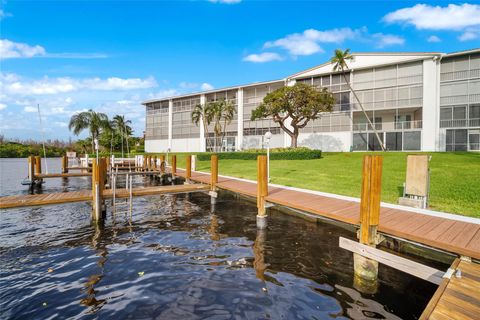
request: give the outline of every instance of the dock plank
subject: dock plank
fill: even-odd
[[[446,278],[442,282],[419,319],[425,320],[434,319],[477,319],[480,314],[480,264],[476,263],[457,259],[451,266],[452,270],[461,270],[461,277],[456,277],[454,273],[450,279]]]
[[[397,237],[457,254],[480,259],[480,224],[457,221],[453,220],[395,208],[381,207],[379,231]],[[319,215],[328,218],[359,226],[360,210],[359,202],[334,198],[285,188],[269,186],[268,202]],[[246,196],[256,197],[257,186],[255,181],[247,181],[230,177],[219,177],[218,188],[242,194]],[[192,172],[191,180],[209,184],[210,175],[206,173]],[[177,169],[177,176],[185,176],[184,169]]]

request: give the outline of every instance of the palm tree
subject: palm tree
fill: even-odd
[[[214,129],[213,127],[214,132],[215,140],[214,138],[215,144],[215,149],[217,149],[217,140],[220,135],[223,142],[226,132],[226,127],[230,124],[233,119],[236,112],[235,105],[230,101],[224,99],[220,101],[211,102],[212,119],[214,123]]]
[[[192,111],[191,116],[192,123],[193,123],[198,126],[201,120],[205,131],[205,136],[207,137],[206,141],[208,142],[209,141],[208,136],[208,124],[209,126],[212,120],[212,109],[210,104],[197,104]]]
[[[333,68],[334,71],[341,71],[344,79],[355,98],[362,111],[370,126],[374,132],[379,143],[381,147],[382,151],[386,151],[383,143],[379,136],[379,135],[367,114],[355,91],[353,89],[346,75],[345,70],[349,70],[347,62],[353,61],[354,58],[352,54],[350,54],[350,48],[343,51],[340,49],[336,49],[333,56],[330,61],[334,65]]]
[[[69,124],[69,129],[72,130],[75,135],[79,135],[82,131],[88,129],[90,134],[91,140],[92,153],[95,152],[95,139],[99,139],[98,138],[102,130],[110,128],[110,124],[108,120],[108,116],[103,113],[98,113],[90,109],[88,111],[75,114],[71,117]]]
[[[130,135],[131,135],[133,131],[130,125],[132,122],[129,120],[125,120],[125,117],[122,115],[115,115],[112,121],[112,127],[115,132],[120,135],[121,139],[122,151],[122,157],[124,156],[123,153],[123,144],[124,140],[126,141],[127,151],[128,154],[129,152],[129,146],[128,139]]]

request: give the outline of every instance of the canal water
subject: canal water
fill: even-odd
[[[268,228],[258,232],[255,223],[256,208],[254,203],[239,200],[228,194],[221,197],[213,207],[207,195],[198,193],[187,195],[166,195],[135,198],[132,214],[118,212],[114,217],[109,208],[104,226],[90,224],[90,203],[79,203],[40,207],[2,210],[0,221],[0,261],[1,265],[0,318],[9,319],[196,319],[417,319],[435,290],[436,286],[385,266],[380,267],[380,279],[376,294],[364,293],[354,285],[352,254],[338,247],[339,236],[355,239],[352,231],[326,223],[315,223],[274,211],[270,214]],[[20,183],[26,175],[26,159],[1,159],[1,196],[28,193]],[[50,179],[42,188],[43,192],[58,192],[90,188],[89,178]],[[49,172],[60,172],[60,159],[50,159]],[[148,182],[139,177],[136,181],[137,185]]]

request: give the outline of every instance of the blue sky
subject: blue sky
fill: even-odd
[[[354,51],[423,51],[450,52],[480,47],[480,2],[455,3],[446,1],[428,2],[398,1],[351,2],[331,1],[252,1],[244,0],[200,1],[78,1],[1,1],[0,22],[0,132],[8,138],[40,138],[36,105],[40,104],[44,119],[46,138],[76,138],[68,131],[67,123],[73,113],[91,108],[111,115],[123,114],[134,122],[135,135],[141,135],[144,128],[144,109],[140,102],[146,99],[258,81],[278,79],[327,61],[335,48],[350,48]]]

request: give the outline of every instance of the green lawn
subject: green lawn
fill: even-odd
[[[359,197],[361,185],[361,172],[362,158],[366,153],[356,153],[323,153],[322,159],[314,160],[279,160],[271,161],[271,175],[272,183],[350,196]],[[427,153],[432,155],[431,166],[430,209],[476,217],[480,217],[480,153]],[[406,162],[407,153],[390,152],[384,153],[382,185],[382,202],[397,203],[398,198],[402,193],[402,186],[405,178]],[[256,179],[256,162],[247,160],[220,160],[219,165],[219,174],[227,175],[249,179]],[[198,161],[196,170],[203,171],[209,171],[210,167],[209,161]],[[178,167],[185,167],[184,155],[178,154]]]

